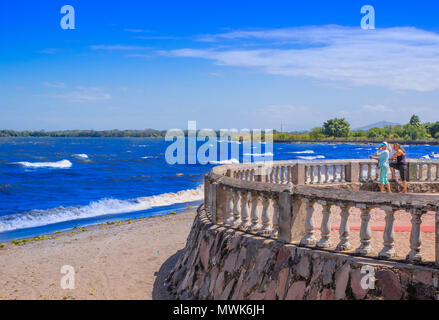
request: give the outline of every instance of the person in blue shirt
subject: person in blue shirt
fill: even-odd
[[[378,166],[380,170],[380,180],[379,184],[381,192],[385,192],[385,188],[386,186],[388,192],[391,193],[391,188],[388,179],[388,173],[390,169],[389,164],[390,154],[388,145],[385,141],[379,145],[379,148],[375,156],[371,156],[371,159],[372,158],[379,161]]]

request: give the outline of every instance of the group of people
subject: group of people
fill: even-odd
[[[407,173],[406,152],[398,143],[394,144],[394,153],[391,157],[390,154],[392,152],[391,148],[387,142],[384,142],[380,144],[378,149],[375,155],[370,157],[379,161],[378,166],[380,170],[380,181],[379,183],[381,192],[385,192],[385,187],[390,194],[392,192],[391,187],[389,183],[388,175],[390,169],[392,176],[392,181],[396,181],[396,175],[395,170],[399,171],[403,186],[403,191],[400,193],[407,193]]]

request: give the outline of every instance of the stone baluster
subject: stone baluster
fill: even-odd
[[[422,261],[422,256],[420,251],[422,243],[421,236],[421,227],[422,219],[421,221],[422,211],[416,209],[412,209],[410,213],[412,217],[411,221],[412,227],[410,237],[410,248],[411,250],[407,256],[406,259],[410,261]]]
[[[328,248],[331,246],[330,235],[331,230],[330,219],[330,215],[331,211],[330,211],[332,204],[329,203],[325,201],[318,201],[319,204],[322,205],[322,215],[323,215],[321,223],[321,237],[320,241],[316,244],[317,247],[322,248]]]
[[[335,165],[333,165],[333,183],[336,183],[338,181],[337,178],[337,166]]]
[[[329,183],[330,178],[329,177],[329,166],[327,165],[323,166],[325,167],[325,183]]]
[[[283,166],[281,166],[280,171],[280,183],[284,184],[283,183],[285,182],[285,167]]]
[[[379,252],[379,257],[388,259],[395,256],[394,243],[394,214],[396,210],[390,206],[383,206],[381,209],[385,211],[386,215],[385,220],[385,229],[383,235],[384,245],[383,249]]]
[[[252,192],[251,195],[251,225],[249,228],[249,232],[254,232],[258,231],[261,227],[259,220],[258,203],[259,205],[259,194],[256,192]]]
[[[421,181],[422,181],[423,173],[423,164],[418,164],[418,180]]]
[[[322,169],[321,171],[322,166],[320,165],[317,166],[318,182],[319,184],[322,183]]]
[[[268,211],[270,203],[270,200],[268,196],[262,193],[260,195],[262,202],[262,212],[261,214],[262,226],[259,232],[259,234],[264,235],[269,235],[272,230],[271,229],[271,225],[270,216]]]
[[[372,180],[372,164],[370,163],[368,163],[368,169],[367,176],[367,180],[370,181]]]
[[[364,204],[359,204],[355,207],[361,209],[361,218],[360,237],[360,241],[361,245],[357,248],[355,252],[361,255],[365,255],[371,252],[372,248],[370,244],[371,236],[371,230],[369,220],[370,222],[370,211],[373,209]]]
[[[310,168],[310,183],[313,184],[314,182],[314,172],[315,174],[314,169],[315,169],[314,165],[311,165]]]
[[[308,182],[308,171],[309,167],[306,165],[304,165],[304,170],[305,180],[305,184],[309,183]]]
[[[271,167],[270,176],[270,183],[273,183],[274,181],[273,174],[274,176],[275,167]]]
[[[233,194],[233,210],[232,208],[233,216],[233,226],[236,227],[241,223],[240,204],[240,191],[234,191]]]
[[[246,231],[250,225],[250,221],[248,211],[248,191],[241,191],[241,223],[239,226],[240,229]]]
[[[279,229],[279,199],[276,197],[275,196],[272,200],[273,213],[272,228],[271,237],[276,238],[278,237]]]
[[[314,211],[314,207],[315,201],[306,198],[302,198],[301,201],[306,204],[306,210],[305,231],[305,236],[301,239],[300,244],[300,245],[307,246],[312,246],[316,244],[316,239],[314,233],[315,233],[314,226],[313,215]]]
[[[337,204],[341,209],[340,215],[341,217],[339,234],[339,238],[340,240],[336,247],[336,251],[347,251],[353,248],[349,241],[350,232],[350,228],[348,219],[350,214],[349,210],[352,206],[351,204],[341,203]]]
[[[427,179],[428,181],[432,181],[433,180],[432,177],[432,164],[428,164],[427,167]]]
[[[341,182],[345,182],[345,170],[346,170],[344,165],[340,165],[340,170]]]
[[[287,178],[287,183],[292,183],[293,181],[293,168],[292,166],[288,166],[287,169],[288,170],[287,173],[288,177]]]
[[[225,225],[229,226],[233,224],[234,219],[233,212],[233,204],[232,193],[232,189],[225,187],[223,187],[225,194],[226,201],[225,210],[224,225]]]
[[[434,166],[436,167],[436,181],[439,181],[439,165]]]

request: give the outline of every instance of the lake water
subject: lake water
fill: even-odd
[[[180,212],[191,206],[199,205],[203,198],[203,177],[214,165],[188,164],[169,165],[165,159],[165,152],[170,143],[163,139],[129,138],[0,138],[0,240],[26,237],[93,224],[129,218],[168,214],[173,211]],[[305,160],[366,158],[376,150],[376,146],[342,144],[338,145],[318,144],[298,144],[276,143],[273,148],[274,160],[301,159]],[[417,158],[434,153],[439,153],[439,146],[407,146],[408,157]],[[245,151],[240,150],[240,161]]]

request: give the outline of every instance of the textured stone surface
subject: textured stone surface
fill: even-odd
[[[235,265],[238,253],[237,254],[236,252],[232,254],[228,256],[228,257],[225,261],[224,266],[224,270],[230,273],[231,273],[234,271],[235,267]]]
[[[306,300],[318,300],[319,292],[319,288],[316,284],[316,286],[311,286],[307,295]]]
[[[256,258],[256,271],[257,273],[261,273],[268,262],[268,259],[272,254],[271,250],[266,248],[262,248]]]
[[[203,214],[199,213],[194,222],[185,250],[167,278],[169,288],[178,299],[311,299],[321,299],[325,300],[344,299],[435,299],[439,296],[438,286],[439,270],[402,264],[389,261],[384,263],[371,259],[358,258],[341,254],[303,248],[220,227],[213,226]],[[363,265],[373,265],[375,269],[375,289],[364,290],[360,287],[363,274],[359,271]]]
[[[299,262],[294,268],[295,272],[299,275],[306,279],[309,277],[310,273],[310,260],[308,256],[302,256]]]
[[[350,283],[351,289],[356,300],[357,299],[363,299],[367,294],[368,290],[363,289],[361,285],[361,280],[365,274],[361,274],[361,269],[356,269],[352,271],[351,272],[351,279]]]
[[[219,299],[222,293],[224,284],[224,272],[221,272],[218,277],[215,283],[214,292],[214,299]]]
[[[333,290],[332,289],[324,288],[321,295],[321,300],[335,300],[335,295]]]
[[[336,264],[336,259],[329,259],[324,263],[323,270],[323,285],[331,284],[333,281],[334,271]]]
[[[303,300],[304,293],[306,285],[306,282],[304,281],[296,281],[298,282],[294,282],[289,289],[287,294],[285,300]]]
[[[288,278],[290,271],[290,269],[288,268],[283,268],[279,273],[279,278],[278,283],[276,289],[276,294],[278,298],[279,299],[283,299],[286,288]]]
[[[277,277],[280,270],[287,262],[290,255],[290,251],[286,248],[285,247],[281,247],[277,255],[273,270],[273,277],[275,278]]]
[[[383,295],[386,300],[397,300],[401,299],[402,295],[402,289],[400,281],[397,276],[393,271],[389,270],[381,270],[376,273],[376,278],[377,280],[376,285],[380,287]]]
[[[266,292],[264,296],[264,300],[275,300],[276,298],[276,289],[277,285],[275,281],[273,279],[269,284],[267,288]]]
[[[348,281],[349,281],[350,265],[349,263],[346,263],[336,272],[335,277],[335,296],[337,300],[344,299],[346,298],[346,292]]]
[[[431,285],[432,283],[432,272],[430,271],[419,270],[414,273],[414,280],[418,281],[423,284],[427,285]]]
[[[233,287],[235,283],[235,281],[233,278],[227,285],[224,290],[222,294],[221,295],[220,300],[228,300]]]

